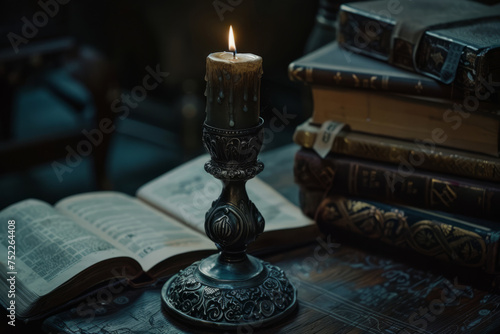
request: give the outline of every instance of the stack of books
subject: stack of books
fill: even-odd
[[[458,2],[457,8],[466,8],[470,16],[486,10],[485,18],[473,20],[454,28],[430,28],[422,30],[415,46],[401,35],[400,19],[407,10],[422,18],[434,12],[431,2],[402,2],[405,7],[389,16],[376,14],[388,6],[391,1],[370,1],[342,5],[339,14],[338,39],[290,64],[289,79],[311,86],[313,100],[313,113],[310,119],[295,130],[294,141],[301,146],[295,157],[294,176],[299,185],[302,210],[311,217],[328,233],[354,235],[380,245],[389,245],[443,261],[495,274],[500,272],[500,102],[500,68],[497,61],[500,51],[500,7]]]

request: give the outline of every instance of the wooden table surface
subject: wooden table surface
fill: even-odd
[[[500,327],[500,295],[487,290],[460,283],[451,275],[412,266],[401,259],[396,259],[382,252],[378,254],[372,250],[365,250],[345,244],[335,243],[329,235],[309,245],[286,253],[269,256],[265,260],[280,266],[298,289],[299,306],[297,311],[279,325],[266,328],[243,326],[236,332],[244,333],[418,333],[496,333]],[[222,332],[193,328],[177,321],[162,311],[160,297],[162,282],[143,290],[132,289],[115,297],[114,301],[107,305],[103,305],[91,322],[88,316],[80,317],[74,309],[47,319],[44,324],[45,329],[53,333],[218,333]]]

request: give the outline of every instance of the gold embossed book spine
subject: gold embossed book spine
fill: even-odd
[[[385,138],[381,141],[377,136],[346,130],[339,133],[335,138],[330,150],[331,154],[340,154],[399,166],[404,161],[412,161],[424,157],[419,162],[419,169],[491,182],[500,182],[500,159],[476,153],[441,147],[437,148],[429,143],[401,140],[393,138]],[[307,122],[297,127],[293,137],[294,142],[304,148],[313,149],[318,136],[323,136],[319,126],[312,125]]]
[[[500,271],[498,254],[499,250],[500,230],[497,223],[478,219],[441,214],[432,211],[420,210],[408,207],[388,204],[351,197],[332,195],[326,195],[321,191],[301,186],[300,193],[300,205],[305,214],[315,219],[320,229],[325,233],[334,235],[341,240],[357,238],[377,247],[386,247],[393,251],[399,249],[441,262],[450,264],[459,268],[474,268],[483,273],[493,274],[497,275]]]
[[[348,157],[328,155],[324,160],[311,150],[302,149],[295,156],[295,177],[298,184],[310,188],[323,190],[329,194],[338,194],[365,198],[411,206],[424,209],[443,211],[491,220],[498,222],[500,215],[500,186],[493,183],[450,176],[442,174],[431,173],[418,170],[409,163],[396,166]]]

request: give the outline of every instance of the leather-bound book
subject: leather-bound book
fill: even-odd
[[[456,89],[425,76],[400,69],[385,63],[360,55],[348,50],[341,48],[337,42],[332,42],[294,61],[289,65],[288,72],[290,80],[307,84],[313,86],[317,86],[337,88],[348,88],[365,89],[375,91],[382,91],[394,93],[409,94],[417,96],[432,97],[460,100],[463,96]]]
[[[500,56],[500,4],[490,6],[471,1],[457,0],[421,0],[417,1],[405,0],[384,0],[380,1],[359,2],[342,5],[339,14],[339,23],[338,40],[340,45],[348,49],[436,79],[447,84],[453,83],[454,87],[464,91],[471,96],[498,99],[500,88],[500,68],[498,60]]]
[[[343,155],[391,164],[395,166],[406,165],[416,161],[419,169],[473,179],[479,179],[491,182],[500,182],[500,159],[481,154],[436,146],[432,141],[408,141],[356,132],[345,127],[335,137],[330,145],[326,147],[334,155]],[[329,127],[317,126],[307,121],[296,128],[293,138],[294,142],[302,147],[310,149],[323,149],[322,145],[329,145]],[[339,126],[339,123],[330,121],[329,124],[333,127]]]
[[[319,189],[330,195],[340,195],[355,196],[390,203],[400,204],[424,209],[437,210],[492,220],[500,223],[500,184],[451,176],[443,174],[422,171],[410,163],[397,166],[344,156],[329,155],[323,159],[312,150],[302,149],[297,152],[295,159],[294,172],[297,184],[312,189]],[[416,163],[417,159],[412,160]]]
[[[479,269],[487,273],[496,274],[500,273],[499,258],[499,242],[500,230],[497,225],[493,222],[455,215],[440,214],[432,211],[422,210],[404,206],[390,205],[375,201],[362,200],[358,198],[333,195],[325,195],[313,189],[301,187],[300,194],[302,211],[314,218],[319,227],[324,233],[334,235],[340,240],[357,238],[357,243],[363,242],[367,244],[392,247],[395,251],[400,250],[406,250],[425,257],[458,266]]]

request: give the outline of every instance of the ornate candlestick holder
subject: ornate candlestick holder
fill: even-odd
[[[254,177],[263,170],[263,163],[256,159],[263,143],[263,122],[262,117],[258,126],[244,129],[221,129],[204,124],[203,137],[204,144],[212,159],[205,164],[205,170],[223,183],[222,193],[206,214],[205,225],[206,234],[217,246],[219,253],[194,263],[169,279],[161,290],[162,304],[169,313],[192,324],[211,326],[228,329],[244,325],[259,327],[275,322],[292,312],[297,304],[296,290],[281,269],[247,254],[247,245],[264,231],[264,219],[258,210],[248,197],[245,187],[246,181]]]

